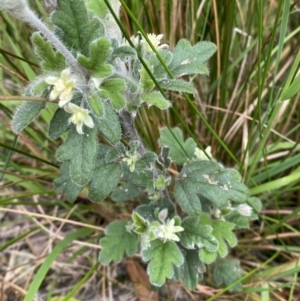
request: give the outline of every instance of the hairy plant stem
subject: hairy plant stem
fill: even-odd
[[[130,112],[123,110],[119,113],[119,118],[121,125],[123,131],[126,138],[130,140],[137,141],[139,142],[139,146],[138,151],[140,155],[141,156],[142,156],[146,153],[146,149],[137,131],[134,122],[134,118],[133,116]],[[162,194],[164,198],[169,200],[171,203],[171,200],[167,188],[166,188],[162,190]],[[157,178],[158,174],[157,168],[156,167],[154,162],[152,165],[154,178]]]

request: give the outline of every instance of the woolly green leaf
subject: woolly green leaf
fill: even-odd
[[[70,124],[68,121],[70,114],[69,114],[64,110],[60,108],[58,108],[54,114],[53,117],[50,122],[49,129],[49,135],[50,139],[55,140],[59,138],[63,133],[69,129],[70,125]]]
[[[100,96],[105,99],[109,99],[112,104],[116,110],[119,110],[125,107],[125,99],[123,95],[122,94],[126,88],[124,80],[120,79],[110,79],[106,81],[100,86]]]
[[[36,54],[39,58],[41,63],[40,63],[43,70],[48,71],[60,72],[66,68],[66,64],[64,56],[60,53],[54,51],[50,42],[44,40],[40,34],[36,32],[32,35],[32,40],[34,44],[34,49]]]
[[[126,153],[127,150],[125,146],[120,142],[119,142],[113,146],[107,153],[105,157],[105,161],[106,163],[110,163],[118,161],[121,161],[124,157]]]
[[[73,182],[79,185],[83,185],[87,184],[90,179],[95,163],[95,159],[97,152],[98,139],[97,138],[97,131],[95,128],[91,129],[86,126],[84,130],[84,134],[80,134],[76,131],[76,127],[72,125],[70,128],[68,136],[65,142],[58,149],[56,154],[57,160],[61,161],[65,161],[70,160],[70,175]]]
[[[140,191],[140,187],[134,184],[134,183],[129,182],[116,188],[111,195],[111,199],[116,202],[132,201],[133,200],[141,195],[143,193]]]
[[[205,249],[206,248],[201,248],[199,252],[199,256],[200,260],[206,264],[210,264],[216,260],[217,256],[217,252],[210,252]]]
[[[189,83],[185,81],[177,79],[171,79],[169,80],[165,80],[159,83],[161,87],[162,88],[168,90],[175,91],[179,92],[186,93],[194,94],[195,90],[195,88]]]
[[[26,95],[30,95],[39,96],[43,95],[43,93],[48,94],[48,93],[50,90],[49,84],[46,83],[45,80],[44,76],[40,76],[40,77],[35,78],[35,80],[30,83],[26,88],[25,93]]]
[[[155,84],[151,78],[149,74],[144,67],[145,66],[142,66],[140,72],[140,86],[144,92],[148,92],[152,91],[155,86]],[[147,63],[149,70],[150,68],[151,73],[153,73],[153,67],[148,65]]]
[[[138,169],[136,169],[132,175],[132,180],[134,184],[145,187],[150,183],[153,185],[153,171],[152,171],[148,169],[147,168],[145,164],[144,168],[141,168],[142,172],[138,172]]]
[[[89,47],[91,43],[99,37],[104,35],[104,27],[97,18],[89,18],[88,14],[83,0],[78,0],[74,1],[70,0],[58,0],[57,3],[60,10],[53,14],[51,19],[54,24],[60,28],[58,33],[61,37],[62,40],[66,45],[76,56],[78,51],[79,52],[86,56],[89,55]]]
[[[213,229],[210,225],[210,218],[208,214],[202,213],[196,217],[189,217],[183,221],[181,226],[184,228],[184,232],[180,233],[180,241],[183,246],[188,249],[195,249],[195,247],[201,248],[202,247],[211,252],[217,250],[219,246],[217,239],[212,235]]]
[[[169,66],[174,76],[177,77],[181,76],[185,74],[208,74],[209,72],[207,67],[203,63],[209,59],[216,51],[216,45],[210,42],[199,42],[193,46],[192,46],[188,40],[182,38],[178,43],[173,51],[173,58]]]
[[[176,127],[170,130],[165,127],[160,129],[160,137],[158,141],[161,146],[166,146],[170,148],[170,156],[171,160],[180,165],[182,165],[194,156],[194,152],[197,145],[196,145],[195,141],[191,138],[188,138],[185,142],[184,140],[182,131],[178,128]]]
[[[98,116],[103,116],[104,111],[102,101],[99,94],[97,93],[89,93],[87,96],[87,101],[89,105],[89,106],[94,114]]]
[[[171,103],[166,99],[164,97],[160,92],[156,91],[155,92],[147,93],[143,93],[141,94],[141,98],[142,102],[147,102],[149,107],[153,105],[157,107],[162,110],[164,110],[170,107],[171,105]]]
[[[168,78],[168,74],[167,72],[157,57],[156,54],[153,53],[149,59],[150,65],[153,66],[153,73],[152,71],[154,78],[158,81],[160,81]],[[168,66],[171,61],[173,56],[171,52],[167,50],[163,49],[159,49],[158,52],[160,56],[167,66]]]
[[[54,180],[53,185],[54,185],[55,193],[58,194],[63,192],[65,196],[68,201],[73,203],[77,198],[81,191],[84,187],[84,185],[80,185],[76,184],[72,181],[70,176],[69,174],[70,162],[67,161],[62,164],[60,168],[60,177]]]
[[[227,287],[231,285],[231,284],[239,279],[243,276],[244,272],[240,265],[240,261],[237,259],[229,258],[225,258],[227,259],[218,259],[215,263],[214,265],[213,276],[217,286],[219,287],[223,284]],[[228,290],[231,292],[238,292],[242,291],[243,288],[242,283],[239,283]]]
[[[109,163],[102,166],[97,167],[93,172],[89,192],[89,198],[95,202],[99,202],[103,200],[108,197],[111,192],[117,187],[122,172],[120,164],[116,163]]]
[[[142,250],[141,254],[144,261],[151,261],[148,265],[147,272],[149,274],[150,284],[157,286],[162,286],[165,282],[167,278],[172,278],[174,271],[174,266],[180,266],[183,262],[184,259],[182,254],[177,246],[175,242],[171,241],[163,242],[158,239],[150,242],[150,248]]]
[[[184,257],[184,262],[178,269],[179,274],[178,278],[182,280],[186,288],[190,290],[194,290],[197,285],[203,278],[203,272],[205,271],[205,267],[203,263],[201,261],[197,250],[182,250],[182,253]]]
[[[211,161],[195,161],[187,164],[183,167],[179,176],[176,181],[174,193],[176,200],[181,207],[183,211],[191,215],[197,215],[202,211],[201,198],[209,201],[221,210],[225,209],[232,203],[243,203],[248,199],[249,191],[245,185],[241,183],[241,175],[235,170],[222,168],[218,163]]]
[[[104,113],[103,116],[94,118],[97,129],[100,131],[111,144],[115,144],[121,140],[122,135],[120,123],[118,117],[116,113],[112,107],[109,102],[104,102],[103,105],[104,109]]]
[[[218,253],[222,258],[226,256],[228,254],[228,250],[227,243],[231,247],[235,247],[237,243],[237,239],[235,235],[232,231],[235,227],[235,224],[220,220],[216,220],[212,222],[213,232],[213,236],[218,240],[219,244]],[[225,243],[226,240],[227,244]]]
[[[14,133],[18,134],[31,122],[38,116],[41,111],[41,110],[45,108],[45,102],[30,101],[26,101],[20,105],[17,109],[12,119],[12,129]]]
[[[100,244],[102,248],[99,255],[99,260],[102,264],[107,265],[112,261],[116,262],[120,262],[125,254],[129,256],[133,255],[137,251],[138,241],[138,235],[134,233],[127,230],[127,222],[122,220],[121,221],[117,221],[110,223],[107,227],[105,231],[106,237],[100,239]]]
[[[108,76],[112,73],[112,66],[109,64],[105,63],[106,59],[108,58],[111,53],[110,46],[110,41],[104,38],[101,38],[96,41],[92,42],[90,45],[90,55],[89,57],[81,55],[78,56],[78,62],[87,69],[91,71],[93,76],[96,77],[100,78],[104,78]]]

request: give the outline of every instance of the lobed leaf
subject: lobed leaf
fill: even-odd
[[[116,262],[120,262],[125,254],[129,256],[133,255],[137,251],[138,241],[138,235],[133,232],[127,231],[127,221],[121,220],[110,223],[107,227],[105,231],[106,237],[100,239],[100,244],[102,248],[99,254],[99,261],[104,265],[108,265],[112,261]]]
[[[66,62],[64,56],[59,52],[54,51],[50,42],[44,40],[40,34],[36,32],[32,35],[32,41],[34,44],[34,49],[36,54],[39,58],[41,62],[41,66],[43,70],[47,71],[60,72],[66,68]]]
[[[200,213],[202,209],[201,202],[201,196],[205,201],[208,200],[220,210],[224,209],[230,205],[230,203],[243,203],[248,199],[249,191],[245,185],[241,183],[241,176],[236,170],[222,168],[218,163],[211,161],[197,161],[189,163],[183,167],[178,179],[176,180],[174,193],[176,200],[181,207],[183,211],[191,215],[196,215]]]
[[[201,248],[202,247],[211,252],[216,251],[219,247],[219,243],[212,233],[214,228],[210,225],[211,221],[209,215],[205,213],[201,213],[198,217],[189,217],[184,220],[181,226],[185,229],[180,235],[180,241],[183,246],[188,249],[195,249],[195,247]]]
[[[174,266],[180,266],[184,260],[183,256],[175,242],[171,241],[163,242],[158,239],[150,242],[150,247],[146,249],[142,250],[141,254],[144,261],[150,261],[147,270],[151,284],[157,286],[162,286],[165,282],[167,278],[172,278],[174,271]]]
[[[106,63],[106,59],[107,60],[111,53],[110,45],[110,41],[105,38],[99,38],[99,39],[95,41],[90,44],[89,54],[89,58],[88,56],[80,55],[78,57],[78,62],[87,69],[91,71],[93,76],[99,78],[104,78],[108,76],[112,73],[112,67],[111,65]]]
[[[109,99],[113,106],[116,110],[119,110],[125,107],[125,99],[123,95],[122,94],[125,90],[126,87],[123,79],[118,78],[116,79],[110,79],[104,82],[100,87],[100,96],[105,99]]]
[[[232,231],[235,227],[235,224],[231,223],[221,220],[216,220],[212,222],[213,231],[212,235],[213,234],[219,243],[219,247],[217,251],[220,256],[220,257],[224,258],[228,253],[228,249],[227,244],[231,247],[235,247],[237,243],[237,239],[235,235]]]
[[[188,139],[184,141],[183,134],[180,129],[176,127],[170,130],[165,127],[160,129],[160,137],[158,141],[161,146],[166,146],[170,148],[170,156],[171,160],[177,164],[182,165],[194,156],[194,152],[196,147],[196,143],[192,138],[188,138]]]
[[[173,52],[173,57],[171,62],[169,66],[174,76],[177,77],[187,74],[208,74],[209,71],[205,64],[202,64],[206,61],[214,54],[217,48],[216,45],[210,42],[202,41],[204,42],[199,42],[192,46],[190,42],[185,39],[181,39],[177,44]]]

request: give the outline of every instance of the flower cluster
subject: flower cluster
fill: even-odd
[[[69,67],[61,72],[60,77],[52,76],[48,76],[45,80],[46,83],[53,86],[52,90],[49,97],[52,101],[59,98],[59,104],[58,102],[59,107],[64,108],[64,110],[73,115],[69,118],[69,122],[70,122],[76,125],[76,129],[79,134],[84,134],[82,129],[84,124],[85,125],[90,128],[94,128],[94,123],[92,118],[89,114],[89,111],[76,105],[71,102],[73,96],[74,90],[76,87],[76,81],[72,76]]]
[[[161,239],[165,242],[169,240],[178,241],[180,241],[179,237],[174,233],[185,231],[184,230],[184,228],[180,226],[175,226],[175,220],[174,218],[170,220],[169,220],[165,223],[161,225],[154,231],[156,232],[156,236]]]

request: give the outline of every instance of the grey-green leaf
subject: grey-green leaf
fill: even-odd
[[[97,134],[97,130],[94,128],[92,129],[85,127],[84,132],[82,135],[77,132],[75,126],[71,125],[68,136],[65,142],[61,145],[57,151],[57,160],[61,161],[65,161],[70,160],[70,174],[71,178],[76,184],[80,185],[84,185],[88,183],[91,177],[92,172],[94,167],[97,150],[98,143]]]
[[[241,175],[235,170],[222,168],[218,163],[211,161],[197,161],[185,165],[182,170],[179,177],[176,181],[174,193],[176,200],[184,211],[189,214],[199,214],[201,211],[201,196],[208,200],[221,210],[227,208],[232,203],[243,203],[248,199],[249,191],[245,185],[241,183]]]
[[[122,171],[120,163],[111,163],[109,164],[105,164],[96,168],[93,172],[90,185],[89,192],[89,196],[91,200],[95,202],[99,202],[103,200],[108,197],[111,192],[117,187]]]
[[[15,115],[13,116],[12,123],[12,130],[17,134],[21,132],[25,127],[37,117],[42,109],[45,108],[45,102],[30,101],[26,101],[20,105],[16,111]]]
[[[219,246],[217,239],[212,235],[213,229],[210,225],[210,216],[204,213],[202,213],[196,217],[189,217],[184,220],[181,225],[185,229],[180,235],[180,240],[183,246],[188,249],[193,249],[202,247],[211,252],[217,250]]]
[[[62,40],[66,45],[75,55],[79,52],[86,56],[90,55],[89,54],[89,47],[91,43],[99,37],[104,35],[104,28],[102,24],[97,18],[90,18],[88,15],[85,4],[83,0],[70,1],[62,0],[58,0],[57,2],[59,10],[54,13],[51,18],[53,23],[61,29],[57,32]]]
[[[169,79],[161,82],[159,82],[161,88],[168,90],[184,93],[188,93],[193,94],[195,93],[195,89],[192,84],[189,83],[183,80],[175,79]]]
[[[106,236],[100,240],[101,250],[99,256],[99,260],[102,264],[107,265],[112,261],[116,262],[120,262],[125,254],[129,256],[133,255],[137,251],[138,241],[138,235],[133,232],[127,231],[127,221],[121,220],[110,223],[107,227],[105,231]]]
[[[178,42],[173,52],[173,58],[169,66],[172,72],[175,77],[181,76],[185,74],[208,74],[208,69],[203,63],[209,59],[216,51],[216,45],[210,42],[203,41],[196,44],[193,47],[188,40],[183,39]]]
[[[179,268],[180,270],[181,278],[185,286],[190,290],[194,290],[199,282],[200,281],[202,280],[203,276],[203,272],[205,271],[205,267],[202,261],[200,260],[199,255],[197,250],[184,250],[186,251],[182,252],[184,256],[184,261],[183,265]]]
[[[69,174],[70,162],[66,161],[61,165],[60,170],[60,177],[56,178],[53,183],[56,195],[63,192],[66,198],[69,202],[74,202],[77,198],[79,194],[84,187],[84,185],[79,185],[73,182]]]
[[[196,142],[192,138],[188,138],[188,139],[184,141],[183,134],[180,129],[176,127],[170,130],[165,127],[160,129],[160,137],[158,141],[161,146],[166,146],[170,148],[170,156],[171,160],[180,165],[182,165],[194,156],[194,152],[196,147]]]
[[[99,38],[98,40],[94,41],[90,44],[89,52],[89,56],[85,55],[79,55],[78,58],[78,62],[87,69],[91,71],[93,76],[95,77],[104,78],[108,76],[112,73],[112,67],[110,64],[106,63],[106,61],[111,53],[110,46],[110,41],[105,38]]]
[[[172,278],[174,273],[174,266],[180,266],[184,260],[183,256],[175,242],[171,241],[163,242],[159,239],[155,239],[157,240],[151,241],[150,248],[142,250],[142,258],[146,261],[151,261],[148,265],[147,272],[148,272],[151,284],[157,286],[162,286],[165,282],[167,278]]]
[[[111,195],[111,199],[116,202],[132,201],[133,200],[141,195],[142,193],[139,186],[134,184],[134,183],[129,182],[116,188]]]
[[[149,107],[154,105],[155,106],[162,110],[164,110],[170,107],[171,105],[170,101],[164,98],[164,97],[161,92],[157,91],[153,91],[155,92],[145,93],[143,93],[141,94],[141,98],[142,102],[147,102]]]
[[[112,145],[113,143],[113,145],[117,143],[121,140],[122,135],[120,123],[118,117],[116,113],[108,101],[103,103],[104,108],[104,112],[103,116],[99,117],[95,117],[95,123],[97,128]]]
[[[234,282],[241,278],[244,273],[244,272],[240,265],[240,261],[238,259],[228,258],[228,257],[225,259],[221,259],[221,258],[216,261],[214,265],[213,276],[217,286],[221,286],[223,284],[228,287],[229,286]],[[234,286],[229,289],[229,291],[234,292],[238,292],[242,291],[243,287],[242,283],[240,282]]]
[[[35,52],[41,61],[41,66],[43,70],[50,71],[55,71],[59,72],[66,68],[66,64],[64,56],[60,53],[54,51],[50,42],[44,40],[40,34],[36,32],[32,35],[32,40],[34,44],[34,48]]]
[[[49,135],[50,139],[55,140],[59,138],[63,133],[69,129],[70,125],[68,121],[70,114],[69,114],[64,110],[60,108],[58,108],[54,114],[53,117],[50,122],[49,129]]]

